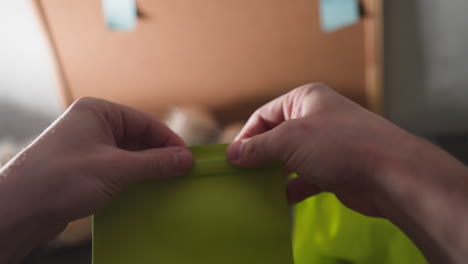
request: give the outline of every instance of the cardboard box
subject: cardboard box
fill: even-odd
[[[295,1],[275,0],[264,1],[254,0],[140,0],[137,5],[141,14],[135,32],[115,32],[106,28],[100,0],[33,0],[48,37],[57,62],[57,75],[60,80],[64,103],[68,105],[79,97],[94,96],[126,104],[156,115],[160,114],[167,106],[181,104],[199,104],[215,112],[218,118],[224,123],[247,118],[250,113],[262,104],[300,85],[311,82],[325,82],[349,98],[379,113],[382,106],[381,0],[362,0],[364,16],[359,23],[333,33],[323,33],[319,25],[318,0],[299,0]]]

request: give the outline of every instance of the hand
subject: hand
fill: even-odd
[[[395,143],[398,139],[410,136],[381,117],[366,110],[322,84],[311,84],[296,89],[258,109],[251,117],[227,152],[232,163],[246,167],[255,167],[273,160],[282,160],[290,171],[296,172],[300,177],[289,182],[288,189],[289,201],[293,204],[319,192],[326,191],[335,193],[342,202],[353,209],[365,214],[376,216],[380,214],[375,204],[376,166],[397,147]]]
[[[7,263],[12,263],[38,244],[57,235],[70,221],[90,215],[102,207],[129,184],[145,180],[154,180],[182,175],[192,167],[192,157],[182,140],[162,123],[145,114],[125,106],[93,98],[85,98],[77,101],[33,143],[3,168],[0,172],[3,176],[0,182],[0,200],[9,202],[0,204],[0,238],[11,233],[10,240],[0,239],[1,252],[10,252],[5,248],[12,248],[11,252],[18,251],[16,256],[9,256]],[[11,237],[15,236],[21,240],[21,230],[27,230],[28,241],[23,237],[22,244],[11,243]]]
[[[419,247],[431,263],[464,263],[468,257],[468,171],[465,166],[445,152],[429,143],[402,130],[381,117],[366,110],[321,84],[311,84],[296,89],[258,109],[251,117],[232,145],[228,148],[227,155],[233,164],[244,167],[255,167],[274,160],[284,161],[288,171],[298,172],[299,178],[289,181],[288,188],[289,201],[293,204],[322,191],[332,192],[347,206],[366,215],[385,217],[401,228]]]

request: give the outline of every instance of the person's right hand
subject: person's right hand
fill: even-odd
[[[256,167],[275,160],[282,160],[289,170],[297,173],[300,177],[289,182],[288,189],[289,202],[293,204],[321,191],[333,192],[345,205],[366,215],[381,216],[375,203],[379,180],[377,171],[395,156],[404,157],[406,148],[419,144],[420,140],[392,124],[383,118],[368,111],[322,84],[309,84],[296,89],[263,106],[254,113],[228,150],[228,156],[233,164],[244,167]]]
[[[408,133],[381,117],[368,111],[321,84],[311,84],[296,89],[258,109],[252,116],[226,153],[233,164],[243,167],[256,167],[271,161],[283,161],[288,170],[298,173],[299,177],[289,182],[288,187],[289,202],[293,204],[322,191],[332,192],[347,206],[366,215],[385,217],[402,229],[419,247],[430,263],[465,263],[468,258],[468,168],[444,151],[427,142]]]

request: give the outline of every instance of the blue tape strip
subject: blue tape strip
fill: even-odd
[[[328,32],[333,32],[338,30],[344,27],[354,24],[358,22],[360,17],[359,14],[359,5],[358,0],[320,0],[320,6],[321,24],[323,31]]]
[[[132,31],[135,29],[137,21],[137,9],[136,0],[102,0],[102,3],[106,24],[109,29],[119,31]]]

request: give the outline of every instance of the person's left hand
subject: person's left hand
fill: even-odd
[[[33,247],[57,235],[70,221],[87,216],[97,211],[128,185],[139,181],[165,178],[183,175],[192,167],[193,161],[191,155],[180,138],[162,123],[145,114],[125,106],[94,98],[85,98],[77,101],[55,122],[27,148],[0,170],[0,247],[2,252],[13,252],[4,259],[0,256],[0,263],[15,263]]]

